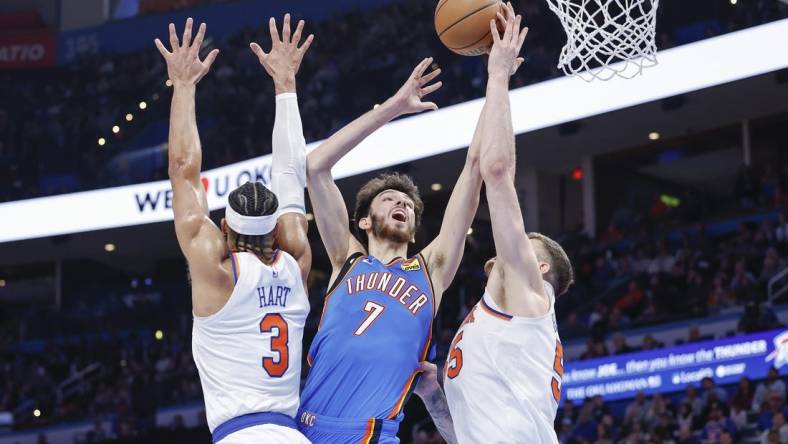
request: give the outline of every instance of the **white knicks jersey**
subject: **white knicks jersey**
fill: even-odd
[[[194,317],[192,344],[193,357],[198,369],[205,401],[208,426],[212,433],[218,425],[232,418],[251,413],[264,412],[276,412],[295,417],[299,404],[303,329],[309,310],[308,297],[303,285],[300,269],[295,259],[284,251],[277,251],[271,267],[263,263],[252,253],[234,253],[231,257],[236,282],[233,292],[223,308],[209,317]]]
[[[444,388],[459,443],[501,443],[558,444],[554,423],[560,395],[563,366],[563,351],[558,334],[553,305],[554,293],[549,283],[544,284],[551,301],[551,311],[543,317],[529,318],[508,315],[500,311],[487,292],[468,315],[453,340],[444,370]]]

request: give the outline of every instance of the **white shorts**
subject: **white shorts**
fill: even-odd
[[[301,432],[296,429],[272,424],[264,424],[246,428],[230,434],[220,441],[219,444],[312,444]]]

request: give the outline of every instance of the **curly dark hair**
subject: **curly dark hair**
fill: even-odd
[[[420,226],[424,207],[418,188],[410,176],[396,172],[385,172],[368,181],[357,193],[353,221],[355,231],[359,240],[366,246],[368,246],[368,237],[366,232],[358,227],[359,220],[368,216],[372,202],[377,195],[386,190],[395,190],[404,193],[410,197],[414,203],[415,221],[414,231],[417,231]]]

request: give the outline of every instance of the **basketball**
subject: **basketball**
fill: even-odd
[[[490,31],[490,20],[494,20],[501,5],[500,0],[440,0],[436,8],[435,15],[435,29],[442,43],[450,50],[460,55],[471,56],[483,54],[491,46],[493,41]]]

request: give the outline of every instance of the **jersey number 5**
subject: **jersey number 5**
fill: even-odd
[[[288,345],[289,339],[287,323],[279,313],[269,313],[263,317],[260,323],[260,333],[269,333],[276,329],[278,330],[276,335],[271,335],[271,350],[276,351],[279,355],[278,361],[271,357],[262,357],[262,364],[263,367],[270,377],[282,377],[289,367],[289,350]]]
[[[554,365],[553,369],[559,377],[557,378],[553,377],[551,382],[551,386],[554,398],[558,402],[560,401],[561,393],[561,389],[560,385],[561,383],[559,379],[563,377],[564,372],[563,359],[563,349],[562,344],[558,341],[556,341],[556,345]]]

